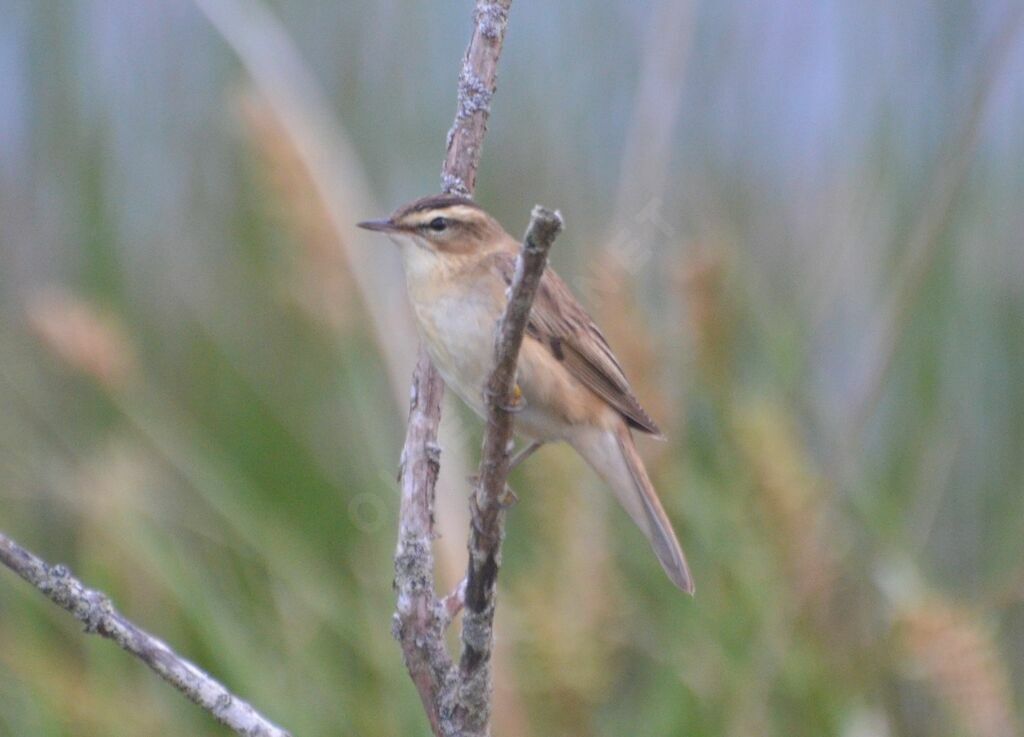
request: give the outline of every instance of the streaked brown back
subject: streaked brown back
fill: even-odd
[[[661,431],[636,398],[622,368],[600,330],[575,297],[568,285],[549,267],[543,274],[527,328],[528,334],[546,347],[556,359],[563,363],[573,376],[616,409],[631,427],[660,437]],[[490,255],[492,266],[507,284],[511,284],[515,266],[516,253],[501,250]]]

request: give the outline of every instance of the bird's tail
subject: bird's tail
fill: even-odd
[[[664,570],[672,582],[686,593],[693,594],[694,586],[686,560],[676,536],[637,451],[629,428],[624,423],[616,430],[592,428],[582,429],[570,442],[575,448],[612,488],[618,500],[648,539]]]

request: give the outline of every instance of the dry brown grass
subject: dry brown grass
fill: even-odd
[[[257,92],[250,91],[238,96],[238,111],[263,170],[267,184],[273,195],[268,201],[276,205],[275,212],[287,230],[294,234],[298,247],[290,264],[292,271],[284,276],[285,297],[299,307],[309,316],[342,333],[348,333],[358,323],[359,308],[356,292],[339,237],[318,189],[294,144],[270,107]]]
[[[902,609],[897,618],[896,629],[913,670],[927,681],[941,700],[947,705],[966,733],[976,737],[1013,737],[1020,734],[1021,725],[1017,721],[1008,668],[1001,654],[992,628],[979,614],[951,600],[935,595],[930,595]]]
[[[27,303],[25,313],[29,331],[55,356],[70,369],[85,374],[109,390],[120,388],[129,382],[137,372],[137,363],[134,350],[126,331],[116,316],[91,302],[59,288],[49,288],[32,295]]]

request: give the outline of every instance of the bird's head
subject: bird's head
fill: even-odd
[[[412,245],[438,254],[469,255],[480,253],[502,246],[508,237],[502,227],[476,203],[468,198],[456,195],[436,195],[422,198],[397,209],[389,218],[358,223],[359,228],[386,233],[402,245]]]

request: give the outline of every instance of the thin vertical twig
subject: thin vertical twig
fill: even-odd
[[[494,365],[486,386],[487,420],[478,479],[471,502],[469,561],[466,582],[456,717],[460,719],[463,735],[477,737],[489,734],[492,684],[490,663],[492,651],[496,577],[500,566],[507,495],[506,484],[510,466],[515,404],[518,398],[515,379],[517,362],[531,308],[547,261],[548,251],[564,225],[560,214],[538,206],[534,208],[510,289],[509,300],[495,336]]]
[[[459,734],[454,708],[458,675],[445,648],[443,631],[447,616],[436,596],[433,567],[434,507],[436,482],[441,453],[437,441],[444,384],[421,343],[412,380],[409,419],[402,457],[399,539],[396,552],[395,581],[398,602],[394,631],[436,736]],[[442,189],[471,196],[475,189],[476,175],[496,81],[496,71],[503,44],[511,0],[476,1],[473,32],[459,75],[457,112],[447,140],[447,152],[442,171]]]
[[[456,674],[444,641],[444,631],[448,618],[435,593],[433,543],[435,487],[440,467],[440,448],[437,443],[437,424],[445,385],[421,346],[411,391],[409,420],[400,469],[401,490],[399,532],[395,560],[395,581],[397,604],[393,632],[402,649],[406,666],[419,694],[435,736],[451,734],[450,724],[442,724],[442,714],[452,711],[442,706],[451,700]]]
[[[474,12],[474,31],[464,57],[458,80],[458,101],[455,119],[448,135],[446,156],[442,170],[443,191],[471,196],[474,192],[482,145],[490,113],[490,106],[496,87],[496,73],[506,31],[511,0],[499,0],[492,2],[477,0]]]

